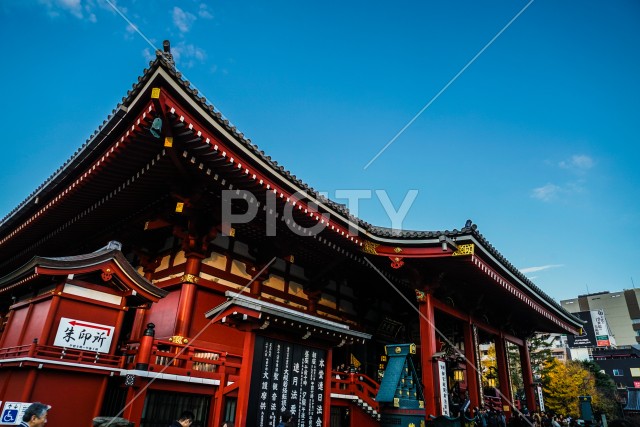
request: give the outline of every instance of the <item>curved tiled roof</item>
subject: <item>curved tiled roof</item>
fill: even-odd
[[[565,309],[537,286],[513,265],[477,230],[477,226],[469,220],[461,230],[429,231],[419,231],[403,230],[399,232],[388,228],[374,226],[351,214],[345,205],[335,202],[321,195],[314,189],[292,174],[276,161],[267,155],[248,139],[219,112],[203,96],[199,96],[199,91],[191,86],[190,82],[182,78],[182,74],[176,69],[170,54],[157,52],[157,59],[150,64],[151,68],[147,70],[123,100],[125,104],[131,101],[138,93],[155,68],[161,65],[170,73],[188,94],[204,109],[210,112],[220,125],[237,138],[237,140],[286,179],[327,205],[333,210],[338,212],[367,231],[373,236],[393,238],[406,241],[410,244],[412,239],[437,238],[442,235],[452,238],[456,238],[471,235],[495,258],[509,271],[517,277],[547,302],[560,311],[569,314]]]
[[[261,150],[247,138],[191,85],[175,67],[171,54],[157,51],[155,60],[151,61],[146,69],[112,113],[68,160],[29,196],[0,221],[0,230],[9,225],[10,221],[27,203],[41,192],[53,186],[71,172],[66,170],[73,165],[77,167],[79,163],[95,149],[98,142],[96,138],[118,123],[113,119],[138,96],[158,68],[162,67],[186,93],[224,129],[235,137],[237,141],[287,181],[300,188],[370,234],[371,237],[392,238],[400,243],[411,244],[413,240],[428,239],[435,239],[443,235],[452,239],[472,236],[506,269],[547,302],[560,312],[568,314],[559,304],[545,293],[514,266],[477,230],[477,226],[469,220],[460,230],[428,231],[396,230],[372,225],[350,213],[346,206],[328,199],[306,184]]]
[[[113,260],[131,280],[141,289],[156,298],[161,298],[167,295],[168,291],[159,288],[145,278],[141,276],[125,257],[120,250],[120,244],[117,242],[111,242],[106,246],[92,253],[62,257],[33,257],[29,262],[7,276],[0,278],[0,286],[8,284],[20,277],[33,272],[36,267],[43,267],[51,269],[70,270],[96,266]]]

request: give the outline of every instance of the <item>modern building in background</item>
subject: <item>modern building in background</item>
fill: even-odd
[[[624,404],[625,414],[636,413],[640,407],[640,344],[640,317],[639,298],[640,290],[633,289],[617,292],[602,292],[579,296],[578,298],[561,301],[561,306],[583,320],[585,324],[580,334],[575,336],[567,335],[567,344],[570,360],[592,360],[597,363],[601,370],[612,378],[618,389],[619,400]]]
[[[561,306],[569,312],[574,313],[598,310],[603,311],[612,334],[615,338],[615,342],[617,346],[630,345],[635,345],[640,343],[640,289],[631,289],[618,292],[602,292],[578,296],[578,298],[561,301]]]

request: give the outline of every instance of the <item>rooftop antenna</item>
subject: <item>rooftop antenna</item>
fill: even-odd
[[[630,277],[633,288],[634,290],[635,288],[635,286],[632,275],[631,277]]]
[[[587,282],[585,285],[586,286],[587,294],[588,296],[590,294]]]

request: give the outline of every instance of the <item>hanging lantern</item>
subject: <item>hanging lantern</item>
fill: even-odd
[[[156,117],[153,121],[151,125],[150,132],[155,138],[160,138],[162,129],[162,119],[158,117]]]
[[[495,367],[491,366],[489,369],[489,373],[486,376],[487,382],[487,386],[493,388],[495,388],[497,384],[497,377],[495,373]]]
[[[465,381],[464,380],[464,369],[458,365],[459,366],[454,367],[453,370],[453,377],[454,381],[459,382]]]

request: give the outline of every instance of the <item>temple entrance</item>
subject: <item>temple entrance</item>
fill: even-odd
[[[165,427],[171,424],[184,411],[191,411],[196,415],[192,427],[199,427],[208,426],[211,397],[205,395],[189,394],[152,390],[148,390],[146,397],[140,427]]]

